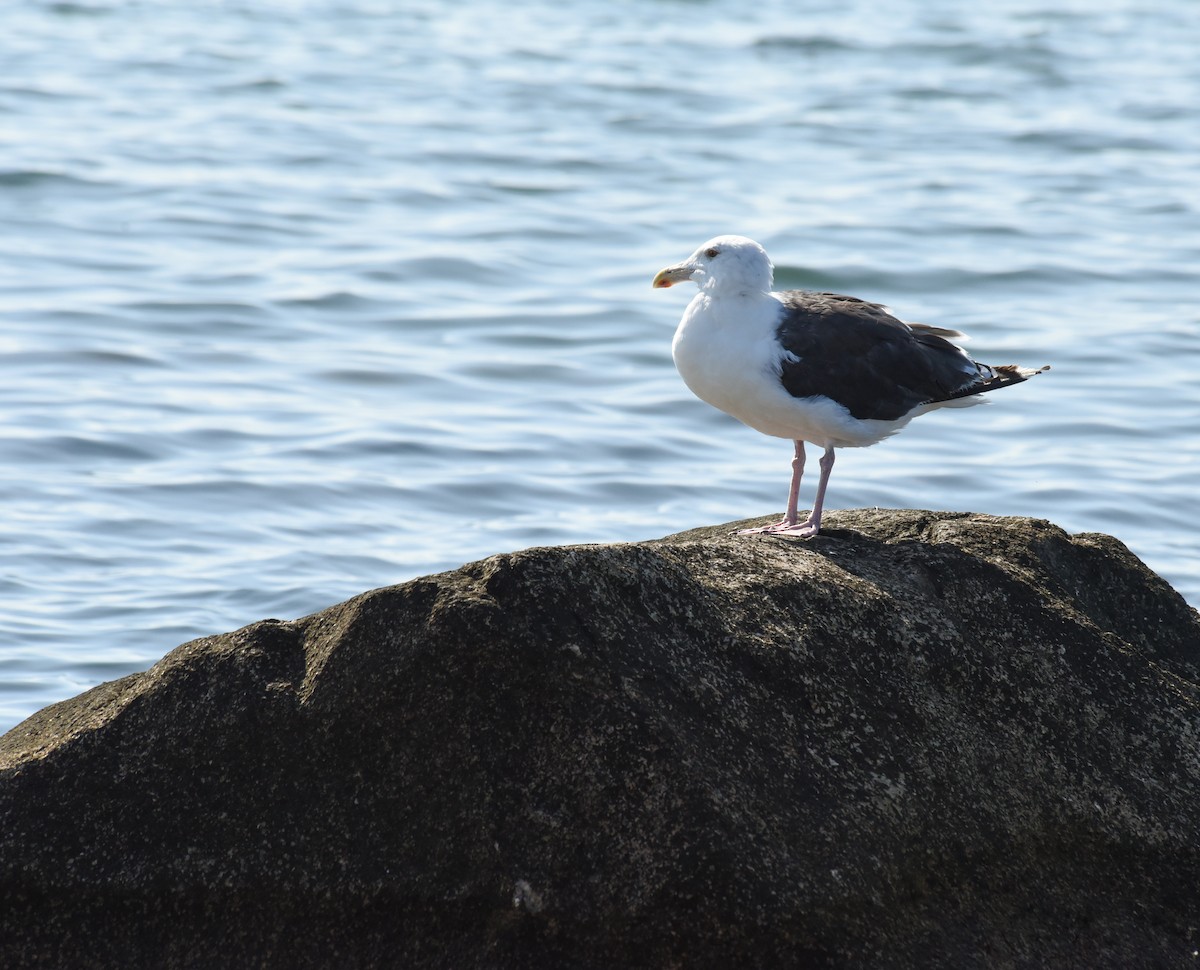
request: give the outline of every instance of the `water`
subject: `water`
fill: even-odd
[[[1070,530],[1112,532],[1198,604],[1196,495],[1200,456],[1200,320],[1194,278],[1200,262],[1200,19],[1189,4],[1039,0],[804,3],[659,2],[242,2],[177,4],[84,0],[7,9],[0,71],[0,357],[0,730],[51,701],[147,665],[181,641],[267,617],[301,616],[367,589],[533,544],[641,539],[782,508],[791,450],[709,409],[689,396],[670,365],[669,338],[689,294],[648,288],[653,273],[722,231],[753,235],[775,258],[780,286],[834,288],[889,303],[905,318],[966,329],[981,360],[1055,367],[985,408],[929,415],[881,446],[840,453],[828,506],[913,506],[1047,517]]]

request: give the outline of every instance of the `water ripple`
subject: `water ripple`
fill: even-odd
[[[679,5],[652,6],[633,19],[611,4],[306,2],[302,12],[273,0],[190,6],[93,2],[22,4],[7,12],[0,121],[7,149],[0,176],[3,403],[0,433],[0,727],[51,701],[150,663],[177,642],[262,618],[304,614],[363,590],[527,544],[638,539],[781,508],[790,452],[694,400],[673,373],[668,346],[686,296],[650,290],[651,275],[717,232],[747,232],[769,246],[781,286],[841,290],[890,304],[905,318],[967,329],[982,360],[1054,365],[1052,372],[970,412],[932,414],[876,448],[843,452],[829,492],[832,507],[912,505],[1047,517],[1072,530],[1113,532],[1200,604],[1194,521],[1200,332],[1193,273],[1200,253],[1199,74],[1186,10],[1121,1],[1101,6],[925,4],[794,7],[716,0],[678,29]]]

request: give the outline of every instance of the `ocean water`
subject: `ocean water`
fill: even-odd
[[[361,591],[529,545],[642,539],[783,508],[791,447],[759,435],[691,398],[673,370],[668,345],[691,288],[651,291],[652,274],[723,231],[755,236],[774,256],[779,286],[836,289],[890,304],[903,318],[966,330],[980,360],[1054,368],[983,407],[928,415],[878,447],[840,452],[827,507],[911,506],[1045,517],[1070,530],[1111,532],[1199,605],[1197,494],[1200,483],[1200,19],[1190,4],[1092,0],[758,2],[665,0],[395,2],[32,0],[5,10],[0,85],[0,730],[48,703],[150,664],[181,641],[266,618],[303,616]]]

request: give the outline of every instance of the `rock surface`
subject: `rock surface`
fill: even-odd
[[[180,646],[152,668],[45,709],[0,739],[0,965],[83,967],[1157,967],[1196,966],[1200,929],[1200,618],[1114,538],[1068,534],[1043,521],[915,511],[830,513],[827,532],[811,541],[728,536],[729,525],[642,543],[530,549],[370,593],[296,622],[268,621]]]

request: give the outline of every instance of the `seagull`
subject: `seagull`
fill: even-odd
[[[898,320],[881,304],[835,293],[798,290],[773,291],[773,266],[761,244],[740,235],[720,235],[703,244],[686,260],[660,270],[652,281],[657,289],[691,280],[701,289],[686,309],[672,341],[673,360],[686,385],[697,397],[762,433],[794,441],[791,481],[785,518],[777,523],[739,531],[806,538],[818,535],[826,490],[837,448],[870,446],[903,429],[913,418],[938,408],[971,406],[983,402],[982,394],[1022,382],[1050,367],[990,366],[977,362],[951,340],[965,338],[960,331]],[[812,511],[806,521],[799,521],[797,505],[805,461],[805,441],[824,449]]]

